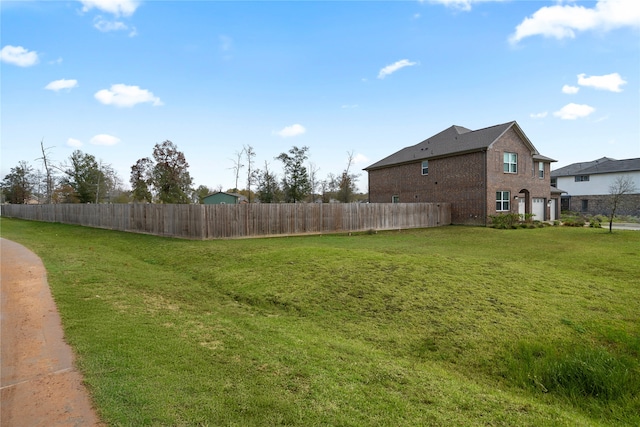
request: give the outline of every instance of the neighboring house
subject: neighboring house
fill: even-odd
[[[619,160],[604,157],[597,160],[572,164],[558,169],[551,172],[551,185],[563,189],[565,193],[561,199],[561,209],[593,215],[598,214],[609,214],[611,194],[610,187],[618,177],[629,178],[634,181],[636,190],[633,194],[623,195],[623,201],[619,208],[617,213],[640,216],[640,158]]]
[[[205,204],[238,204],[247,202],[247,198],[242,195],[234,193],[216,192],[204,197],[202,203]]]
[[[458,126],[453,126],[417,144],[403,149],[365,168],[368,173],[370,203],[451,202],[452,224],[486,225],[490,222],[490,216],[505,213],[535,214],[534,220],[553,220],[558,218],[558,201],[561,191],[550,187],[550,163],[556,161],[540,154],[516,122],[506,123],[474,131]]]

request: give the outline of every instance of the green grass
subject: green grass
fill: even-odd
[[[466,227],[453,227],[372,234],[215,241],[188,241],[62,225],[5,219],[0,220],[2,237],[22,243],[42,257],[64,323],[66,338],[78,353],[78,360],[101,416],[109,425],[216,426],[314,425],[367,426],[431,425],[580,426],[640,425],[640,232],[558,227],[509,230]]]

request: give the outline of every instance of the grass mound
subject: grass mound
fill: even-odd
[[[255,425],[433,425],[584,426],[640,425],[639,355],[640,351],[640,288],[638,284],[640,233],[583,228],[552,227],[503,231],[490,228],[455,227],[370,234],[220,241],[188,241],[2,218],[2,236],[24,244],[43,258],[68,341],[74,349],[101,416],[110,425]]]
[[[602,347],[582,346],[577,347],[564,344],[551,344],[520,342],[514,348],[509,365],[509,376],[517,384],[546,393],[554,393],[569,398],[574,404],[581,405],[584,398],[597,399],[605,402],[632,398],[640,389],[640,377],[637,360],[627,356],[615,354]]]

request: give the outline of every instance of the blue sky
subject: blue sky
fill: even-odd
[[[155,144],[171,139],[185,155],[196,185],[227,189],[235,186],[234,159],[244,146],[251,145],[256,153],[254,166],[282,173],[282,164],[273,158],[295,146],[309,146],[309,159],[320,180],[343,171],[352,152],[361,189],[366,191],[367,173],[359,170],[400,149],[419,142],[452,125],[476,129],[516,120],[540,153],[559,161],[552,168],[605,156],[619,159],[640,157],[640,2],[636,0],[600,1],[435,0],[431,1],[178,1],[87,0],[81,1],[0,1],[1,41],[1,177],[24,159],[39,169],[41,139],[55,161],[62,162],[77,148],[113,166],[127,185],[131,167],[139,158],[151,156]]]

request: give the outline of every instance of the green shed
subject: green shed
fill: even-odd
[[[218,192],[209,195],[203,198],[203,204],[238,204],[247,202],[246,197],[242,195],[234,193]]]

